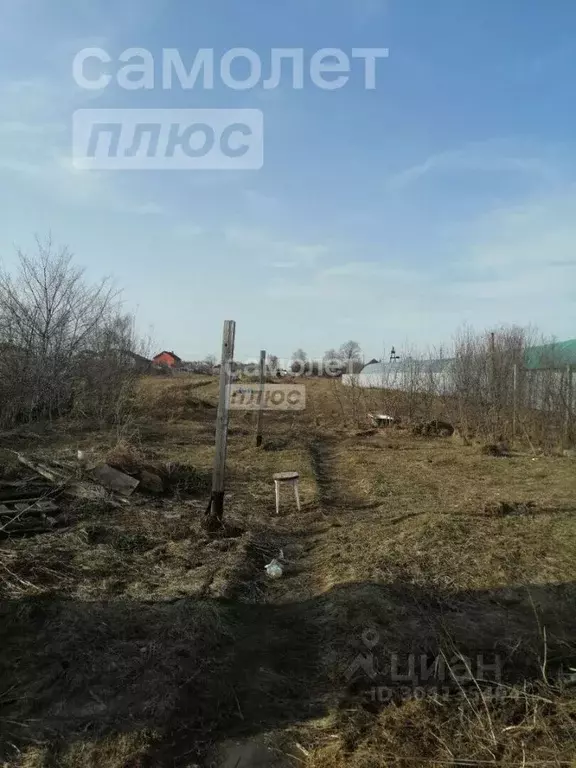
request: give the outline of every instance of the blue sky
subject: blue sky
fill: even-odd
[[[507,323],[530,324],[557,338],[576,337],[576,165],[574,85],[576,70],[576,4],[571,0],[303,0],[286,3],[257,0],[0,0],[0,254],[6,267],[13,262],[14,244],[29,248],[34,234],[52,231],[55,241],[68,244],[91,278],[112,274],[144,333],[151,328],[156,345],[190,358],[218,352],[223,319],[237,320],[237,357],[255,357],[261,347],[286,358],[299,346],[314,356],[351,338],[358,340],[369,358],[392,346],[446,344],[463,322],[481,328]],[[71,162],[72,112],[82,107],[253,107],[265,112],[265,163],[261,171],[78,171]],[[303,90],[293,90],[288,71],[277,90],[184,89],[125,91],[115,85],[97,93],[80,90],[72,76],[72,61],[79,49],[96,44],[116,58],[128,46],[148,48],[160,63],[162,48],[177,48],[190,64],[198,48],[214,48],[217,57],[236,45],[258,51],[267,72],[272,47],[304,48],[307,58],[320,48],[388,47],[389,58],[378,62],[376,90],[365,90],[359,61],[346,87],[322,92],[308,80]]]

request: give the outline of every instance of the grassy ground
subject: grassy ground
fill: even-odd
[[[252,414],[233,413],[230,432],[226,532],[209,537],[201,524],[209,493],[217,387],[213,379],[144,379],[131,418],[115,428],[67,424],[0,435],[0,453],[6,477],[16,474],[13,449],[53,457],[73,456],[79,447],[130,471],[144,468],[162,474],[163,494],[136,493],[129,508],[118,510],[103,502],[64,502],[59,527],[50,533],[0,541],[0,680],[0,752],[7,766],[30,768],[135,768],[139,766],[305,766],[321,768],[463,764],[463,759],[491,765],[576,764],[576,699],[569,681],[576,664],[576,463],[569,457],[536,455],[518,445],[509,459],[483,455],[479,446],[447,438],[415,438],[407,428],[372,433],[357,426],[369,405],[329,381],[309,381],[306,412],[267,414],[264,449],[256,449]],[[298,469],[304,510],[297,514],[287,493],[279,518],[274,515],[273,472]],[[278,582],[267,579],[263,566],[283,550],[286,574]]]

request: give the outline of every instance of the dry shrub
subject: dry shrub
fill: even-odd
[[[140,471],[144,468],[145,458],[141,449],[135,446],[133,443],[121,438],[116,444],[106,455],[106,462],[111,466],[129,474],[134,474]]]
[[[496,331],[477,334],[469,328],[458,333],[455,343],[455,356],[451,371],[454,380],[453,397],[446,401],[454,419],[478,435],[495,439],[512,439],[516,437],[550,449],[570,437],[572,413],[567,412],[568,382],[565,365],[561,365],[554,343],[538,338],[535,330],[504,326]],[[527,358],[532,358],[529,364],[537,366],[534,370],[526,366]]]
[[[16,274],[0,273],[0,397],[2,404],[0,422],[3,427],[9,427],[16,423],[56,417],[71,413],[80,417],[94,417],[104,420],[117,419],[119,403],[127,400],[135,377],[135,359],[132,354],[137,346],[132,317],[122,315],[119,294],[106,279],[95,285],[87,284],[82,270],[73,264],[71,255],[66,248],[56,249],[49,239],[44,242],[37,240],[37,252],[31,256],[19,250]]]
[[[402,418],[403,423],[429,422],[435,419],[443,419],[458,427],[467,438],[473,435],[484,440],[520,440],[533,447],[537,445],[552,453],[560,445],[570,443],[575,438],[576,387],[570,385],[572,375],[554,343],[538,338],[534,330],[514,327],[501,327],[493,332],[477,333],[468,327],[458,331],[451,354],[447,357],[442,352],[425,355],[406,354],[401,361],[384,368],[379,382],[372,389],[360,387],[355,377],[347,379],[347,387],[333,381],[332,394],[344,424],[352,423],[361,426],[368,412],[377,408],[383,413]]]

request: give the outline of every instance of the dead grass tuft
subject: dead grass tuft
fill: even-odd
[[[142,470],[145,460],[143,451],[135,445],[133,441],[128,441],[124,439],[119,441],[114,447],[107,452],[105,459],[108,464],[113,467],[128,474],[135,474]]]
[[[376,716],[368,717],[360,712],[351,721],[336,726],[342,735],[337,741],[315,749],[309,762],[310,768],[367,768],[384,765],[412,766],[417,765],[523,765],[532,764],[571,765],[574,757],[574,717],[576,713],[576,701],[566,693],[539,683],[529,689],[522,687],[496,689],[496,694],[478,689],[417,701],[413,699],[381,706]]]

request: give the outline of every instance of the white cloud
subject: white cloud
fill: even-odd
[[[404,189],[432,174],[452,174],[476,172],[524,174],[548,183],[558,181],[560,174],[557,167],[540,156],[537,151],[520,142],[490,141],[470,144],[460,148],[437,153],[418,163],[392,176],[388,181],[388,187],[392,190]]]
[[[91,95],[72,84],[63,84],[45,77],[0,81],[0,168],[7,174],[25,178],[36,192],[69,206],[89,206],[132,215],[161,215],[165,210],[157,203],[126,196],[118,183],[120,175],[80,170],[72,163],[70,141],[70,122],[75,103],[82,102]]]
[[[269,265],[288,264],[305,268],[314,268],[318,261],[329,255],[331,249],[325,244],[306,244],[278,239],[263,230],[236,228],[228,228],[224,233],[226,241],[232,246],[247,251],[258,256],[262,262]]]
[[[477,303],[483,300],[500,303],[508,314],[516,313],[519,323],[533,322],[546,327],[547,332],[557,332],[552,324],[557,323],[569,334],[570,317],[576,316],[576,220],[573,215],[576,208],[576,190],[568,186],[563,194],[521,206],[501,208],[482,218],[470,232],[472,241],[467,254],[459,263],[465,277],[454,287],[464,299]]]
[[[562,192],[550,197],[521,205],[498,208],[480,219],[474,233],[477,243],[472,249],[473,261],[480,268],[508,269],[513,268],[525,270],[531,266],[545,266],[553,262],[558,265],[573,263],[576,251],[576,186],[567,186]]]
[[[573,337],[576,305],[576,189],[568,185],[562,192],[526,204],[498,208],[461,227],[445,241],[443,250],[436,244],[441,257],[436,261],[423,261],[422,255],[399,254],[393,258],[366,260],[354,259],[355,254],[366,250],[352,245],[340,248],[339,262],[326,265],[317,262],[302,276],[276,276],[268,285],[267,294],[303,311],[311,303],[326,318],[340,316],[339,306],[359,325],[367,327],[380,322],[396,339],[401,332],[413,343],[446,342],[464,321],[481,328],[506,323],[537,327],[544,333],[563,338]]]

